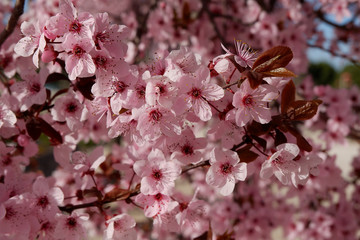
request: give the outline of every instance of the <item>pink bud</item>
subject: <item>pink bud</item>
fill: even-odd
[[[27,135],[21,134],[17,137],[17,141],[20,146],[23,147],[27,146],[29,142],[29,137]]]

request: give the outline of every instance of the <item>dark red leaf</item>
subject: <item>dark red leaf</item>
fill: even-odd
[[[95,82],[96,77],[94,75],[93,77],[81,78],[77,78],[76,84],[75,85],[77,90],[81,92],[84,97],[90,100],[93,100],[94,98],[94,96],[92,94],[91,89],[93,85]]]
[[[292,80],[290,80],[285,86],[282,92],[281,97],[281,112],[282,114],[286,113],[287,110],[290,103],[294,102],[295,100],[296,89],[294,84]]]
[[[256,153],[250,150],[252,146],[253,145],[249,144],[244,147],[238,150],[237,149],[237,153],[239,157],[241,162],[244,162],[249,163],[255,160],[256,160],[259,155]]]
[[[49,137],[52,144],[53,145],[58,145],[63,143],[63,140],[61,134],[51,126],[51,125],[41,118],[36,118],[40,126],[41,130],[45,135]]]
[[[302,121],[310,119],[317,113],[318,107],[322,102],[321,100],[315,100],[309,101],[303,100],[300,100],[292,102],[287,106],[286,113],[286,118],[290,120],[297,121]]]
[[[46,82],[47,83],[56,82],[62,80],[70,81],[66,75],[59,73],[52,73],[47,77]]]
[[[40,136],[42,131],[41,128],[40,122],[33,118],[32,118],[28,120],[26,124],[26,128],[29,135],[34,141],[38,139],[39,139]]]
[[[288,128],[289,132],[295,137],[297,141],[297,146],[298,144],[299,148],[305,151],[310,152],[312,151],[312,147],[309,143],[295,128],[289,127]]]
[[[252,135],[251,138],[257,142],[263,149],[265,151],[267,145],[267,141],[266,140],[255,135]]]
[[[276,132],[275,139],[275,146],[278,146],[279,145],[287,142],[287,139],[285,135],[280,130],[276,129],[275,130],[275,134]]]
[[[292,60],[293,56],[293,54],[290,48],[285,46],[278,46],[270,49],[261,54],[256,60],[253,65],[252,70],[261,73],[265,72],[269,72],[275,69],[282,68],[283,68]]]
[[[115,187],[114,189],[113,189],[109,192],[105,194],[104,201],[109,200],[113,201],[116,200],[123,200],[129,197],[130,195],[130,191],[126,189],[123,189]]]

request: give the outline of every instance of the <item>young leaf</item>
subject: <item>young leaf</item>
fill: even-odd
[[[302,121],[310,119],[317,113],[318,107],[322,102],[321,100],[313,100],[311,101],[301,100],[300,100],[290,103],[286,110],[286,118],[287,118],[294,121]]]
[[[285,86],[282,92],[281,97],[281,113],[284,114],[288,108],[290,103],[294,102],[295,100],[296,89],[294,84],[292,80],[290,80]]]
[[[28,120],[26,124],[26,128],[29,135],[33,140],[37,140],[40,136],[42,131],[41,132],[41,127],[40,123],[36,119],[32,118]]]
[[[241,162],[249,163],[255,160],[256,160],[259,155],[256,153],[250,150],[252,146],[253,145],[249,144],[244,147],[236,151],[239,157]]]
[[[252,70],[260,73],[269,72],[275,69],[282,68],[286,66],[292,60],[293,56],[293,54],[290,48],[285,46],[278,46],[270,49],[261,54],[256,60],[253,65]]]
[[[58,145],[63,143],[63,140],[61,134],[52,127],[51,125],[41,118],[36,118],[36,119],[39,124],[41,130],[45,135],[49,137],[52,144],[53,145]]]

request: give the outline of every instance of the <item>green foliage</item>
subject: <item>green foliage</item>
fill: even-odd
[[[329,63],[322,62],[320,63],[311,63],[309,67],[309,72],[312,76],[315,84],[318,85],[333,85],[335,82],[337,75],[336,71],[335,70]]]
[[[342,75],[344,72],[348,72],[350,74],[351,78],[351,83],[360,86],[360,67],[355,65],[347,65],[349,66],[345,66],[344,68],[341,72]]]

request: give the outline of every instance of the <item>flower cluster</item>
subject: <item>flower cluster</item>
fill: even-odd
[[[306,120],[305,126],[320,127],[326,137],[338,134],[343,138],[348,136],[359,120],[355,113],[360,105],[357,88],[341,91],[326,87],[313,87],[307,79],[300,87],[304,99],[297,100],[292,71],[302,71],[299,61],[301,48],[290,48],[284,45],[301,45],[306,41],[295,32],[282,32],[280,46],[269,43],[279,36],[281,13],[276,21],[260,9],[256,1],[235,1],[231,11],[237,8],[251,26],[244,34],[258,37],[254,42],[258,52],[242,41],[235,40],[234,52],[225,38],[215,42],[207,33],[212,23],[216,32],[225,10],[221,5],[206,5],[206,1],[155,1],[148,14],[138,19],[129,10],[134,3],[126,1],[103,5],[102,1],[37,1],[31,4],[13,38],[7,39],[11,52],[0,47],[0,78],[6,80],[0,83],[0,239],[82,239],[100,235],[105,239],[174,239],[178,238],[237,239],[267,239],[278,226],[289,239],[352,239],[359,225],[359,187],[352,194],[353,202],[348,201],[345,190],[349,183],[342,178],[334,157],[302,135],[299,123]],[[144,61],[146,49],[153,49],[156,41],[160,43],[154,60]],[[302,26],[307,26],[300,16],[289,10],[286,17]],[[355,184],[360,177],[358,158],[355,158],[352,176]],[[93,14],[91,3],[97,4],[110,12]],[[126,26],[117,24],[114,11],[124,11],[119,17]],[[298,197],[298,206],[288,203],[286,198]],[[335,12],[340,20],[349,14],[344,10]],[[9,7],[1,3],[0,17]],[[242,13],[241,2],[250,10]],[[281,1],[286,5],[298,5],[291,1]],[[87,11],[79,10],[89,3]],[[194,18],[196,10],[202,13]],[[328,13],[337,10],[329,7]],[[230,33],[238,30],[229,28]]]

